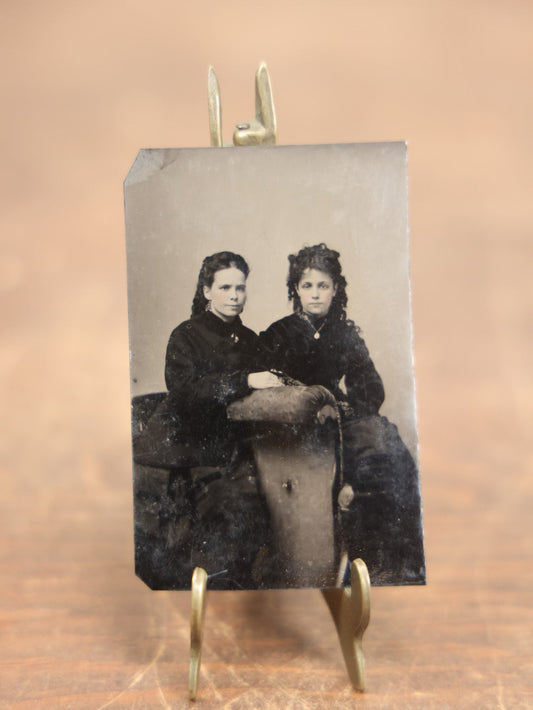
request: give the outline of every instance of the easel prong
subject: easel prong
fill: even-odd
[[[197,692],[198,681],[201,658],[205,610],[207,575],[206,571],[202,568],[196,567],[192,575],[191,592],[191,615],[190,619],[191,635],[190,661],[189,674],[189,699],[195,700]]]
[[[233,135],[233,144],[237,146],[272,145],[276,143],[276,119],[271,84],[267,66],[265,62],[261,62],[255,76],[255,117],[249,120],[237,123]],[[220,90],[219,83],[214,69],[211,65],[208,71],[208,106],[210,141],[212,147],[220,147],[224,146],[222,135],[222,120]]]
[[[210,136],[210,142],[212,147],[222,147],[222,141],[221,104],[219,83],[214,68],[209,65],[208,76],[208,109]]]
[[[370,619],[370,581],[366,564],[360,559],[355,559],[351,565],[351,587],[339,589],[335,588],[322,590],[323,595],[333,617],[336,627],[348,674],[354,688],[360,691],[365,689],[364,657],[362,647],[362,638]]]
[[[267,67],[265,62],[261,62],[255,77],[255,106],[256,114],[254,118],[247,122],[237,124],[233,136],[234,146],[269,145],[276,144],[276,120],[270,79]]]

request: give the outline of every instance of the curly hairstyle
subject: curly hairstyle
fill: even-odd
[[[247,263],[243,257],[230,251],[219,252],[207,257],[203,260],[201,269],[199,275],[195,294],[192,303],[191,316],[198,315],[206,310],[208,302],[204,295],[204,287],[212,287],[216,272],[230,268],[236,268],[242,272],[247,279],[250,270]]]
[[[289,255],[289,272],[287,282],[289,300],[293,301],[293,311],[302,311],[301,302],[297,290],[298,285],[302,278],[304,272],[308,269],[315,269],[328,274],[333,281],[336,288],[336,292],[331,305],[329,313],[331,318],[346,321],[346,308],[348,299],[346,292],[347,281],[342,274],[342,269],[339,259],[340,253],[328,248],[326,244],[321,243],[317,245],[302,248],[296,255]]]

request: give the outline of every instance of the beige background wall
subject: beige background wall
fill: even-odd
[[[253,76],[260,59],[268,61],[278,118],[280,144],[407,140],[409,144],[410,210],[415,357],[429,584],[425,589],[375,590],[372,622],[366,641],[369,693],[361,702],[368,707],[527,707],[531,673],[531,422],[533,418],[531,272],[533,212],[531,199],[533,7],[527,0],[300,2],[106,2],[5,0],[1,21],[0,322],[1,611],[2,625],[0,700],[8,708],[186,708],[188,595],[151,593],[133,575],[126,284],[122,181],[141,146],[207,146],[206,72],[209,62],[215,65],[221,84],[225,136],[253,114]],[[353,703],[333,630],[318,594],[289,592],[266,596],[212,594],[204,654],[202,707],[352,707]]]

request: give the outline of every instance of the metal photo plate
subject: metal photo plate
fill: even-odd
[[[404,142],[335,145],[141,150],[125,180],[125,196],[131,372],[135,557],[136,574],[152,589],[189,589],[195,566],[207,571],[209,589],[328,588],[348,584],[350,561],[359,558],[366,562],[373,585],[425,584],[412,349],[407,198],[407,151]]]

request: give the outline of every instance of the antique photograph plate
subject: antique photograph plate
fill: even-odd
[[[209,589],[326,588],[348,584],[350,561],[360,557],[367,564],[372,585],[424,584],[425,576],[419,484],[409,275],[406,144],[388,143],[212,149],[141,149],[125,181],[131,379],[135,548],[135,572],[151,589],[189,589],[195,566],[206,569]]]

